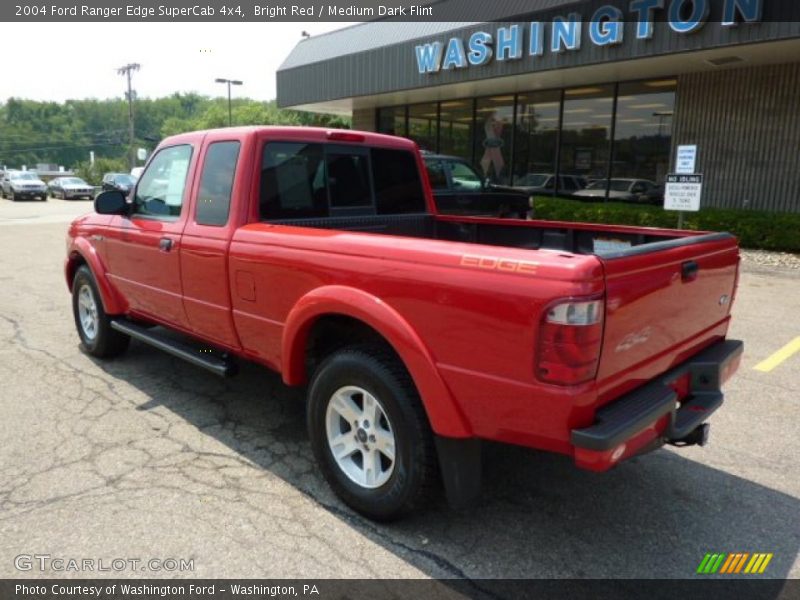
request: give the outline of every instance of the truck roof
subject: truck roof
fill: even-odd
[[[411,140],[394,136],[357,130],[315,127],[293,126],[245,126],[237,127],[203,130],[174,135],[164,139],[159,145],[172,144],[182,142],[193,142],[203,138],[209,134],[222,134],[227,133],[237,137],[246,136],[267,132],[277,138],[282,138],[286,140],[296,140],[335,143],[353,143],[399,149],[416,150],[418,145]]]

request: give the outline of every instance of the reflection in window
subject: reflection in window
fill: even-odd
[[[476,139],[475,156],[484,177],[495,183],[510,183],[510,158],[512,142],[512,126],[514,107],[514,95],[509,95],[478,99],[476,106]]]
[[[193,147],[189,145],[179,145],[162,149],[152,160],[143,174],[136,191],[134,202],[134,213],[143,215],[163,217],[177,217],[181,212],[188,169]]]
[[[412,105],[408,107],[408,137],[416,142],[422,150],[435,152],[437,148],[438,129],[437,112],[437,103],[426,103],[422,104]]]
[[[560,91],[545,92],[519,95],[517,102],[514,162],[514,185],[545,188],[548,182],[553,182],[555,172],[561,95]]]
[[[560,162],[560,174],[565,175],[578,175],[590,180],[604,179],[608,177],[608,169],[613,103],[613,86],[597,86],[565,90]]]
[[[378,132],[390,135],[394,135],[403,137],[407,137],[406,124],[406,106],[397,106],[399,107],[380,108],[378,118]]]
[[[612,177],[643,179],[658,183],[663,183],[669,167],[671,144],[672,119],[674,110],[676,83],[674,79],[619,84],[614,146],[614,161],[612,167]]]
[[[447,101],[440,103],[440,140],[439,153],[449,155],[457,156],[471,162],[473,149],[473,103],[472,99]]]

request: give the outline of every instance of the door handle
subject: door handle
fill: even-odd
[[[173,245],[173,239],[166,237],[159,239],[159,248],[161,251],[168,252],[172,249]]]
[[[682,263],[682,280],[686,282],[696,280],[699,270],[699,265],[693,260]]]

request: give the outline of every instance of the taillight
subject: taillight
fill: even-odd
[[[580,300],[575,299],[561,302],[552,306],[545,311],[540,324],[538,353],[536,369],[539,379],[551,383],[562,385],[574,385],[593,379],[597,372],[601,350],[604,312],[604,304],[602,299]]]

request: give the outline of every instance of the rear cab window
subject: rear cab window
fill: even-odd
[[[195,212],[195,220],[199,225],[223,226],[227,223],[230,209],[231,197],[235,173],[241,145],[239,141],[220,141],[211,143],[206,151],[205,158],[202,169],[199,190]]]
[[[415,155],[412,151],[353,145],[270,141],[263,146],[259,204],[260,219],[266,221],[334,217],[422,213],[426,212],[426,201]]]

